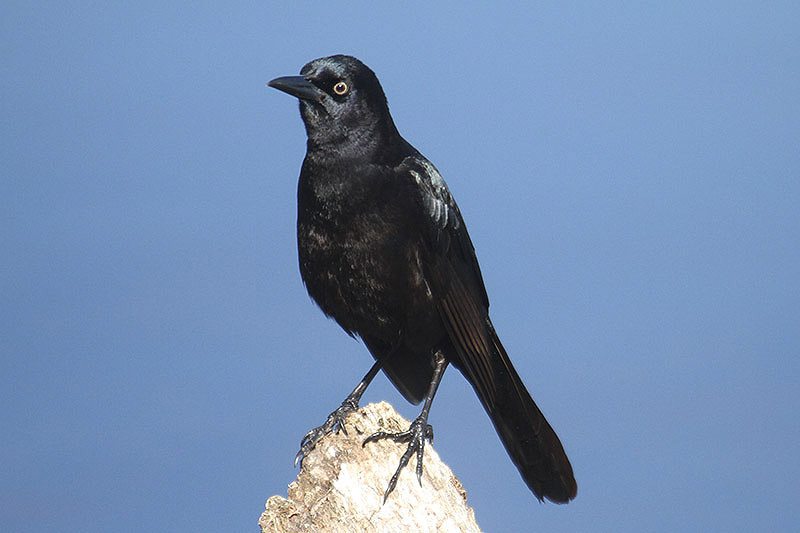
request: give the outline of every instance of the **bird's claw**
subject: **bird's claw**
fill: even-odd
[[[425,442],[426,439],[433,443],[433,429],[423,417],[418,417],[411,424],[408,430],[396,433],[390,433],[381,431],[374,433],[366,438],[362,444],[363,448],[367,443],[386,438],[390,439],[396,442],[408,442],[408,446],[401,458],[398,467],[390,480],[387,488],[384,494],[383,503],[385,503],[389,495],[394,489],[396,485],[401,471],[408,463],[412,455],[416,454],[417,461],[416,468],[416,473],[418,482],[421,487],[421,480],[423,469],[423,458]]]
[[[302,460],[315,448],[317,444],[323,437],[329,433],[334,432],[338,433],[340,429],[346,436],[345,420],[350,413],[358,409],[358,403],[348,398],[334,411],[328,416],[325,422],[320,426],[312,429],[305,435],[301,441],[301,446],[295,458],[294,465],[296,468],[298,463],[302,466]]]

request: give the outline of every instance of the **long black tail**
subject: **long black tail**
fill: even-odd
[[[488,299],[484,296],[483,301],[475,302],[479,280],[473,280],[473,290],[469,289],[455,270],[451,269],[448,277],[449,285],[440,304],[440,313],[455,351],[452,361],[462,372],[473,387],[492,421],[507,451],[528,486],[541,501],[545,498],[558,503],[565,503],[577,496],[577,486],[570,463],[556,434],[534,402],[510,361],[488,316]]]
[[[557,435],[535,403],[511,363],[490,321],[488,325],[489,343],[492,379],[487,383],[483,380],[472,380],[469,371],[464,372],[475,390],[492,421],[507,451],[528,486],[541,501],[544,497],[556,503],[566,503],[577,495],[577,486],[571,465]]]

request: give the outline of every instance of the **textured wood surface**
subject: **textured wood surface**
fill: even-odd
[[[414,456],[401,474],[396,488],[382,505],[383,494],[407,444],[383,440],[362,446],[365,436],[380,430],[394,432],[407,429],[409,425],[387,402],[368,405],[351,414],[346,421],[347,436],[342,432],[325,436],[305,459],[298,479],[289,485],[287,498],[277,495],[269,498],[259,523],[263,533],[314,532],[332,531],[337,532],[479,532],[472,509],[467,504],[465,491],[450,469],[442,462],[430,444],[426,443],[422,487],[418,484],[415,473],[416,461]]]

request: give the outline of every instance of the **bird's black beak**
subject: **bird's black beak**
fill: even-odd
[[[267,85],[289,94],[303,100],[320,101],[321,95],[318,89],[303,76],[285,76],[271,80]]]

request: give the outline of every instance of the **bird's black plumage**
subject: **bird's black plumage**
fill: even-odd
[[[298,458],[310,452],[321,436],[339,427],[345,415],[357,406],[359,398],[380,367],[406,399],[416,404],[425,399],[423,411],[407,433],[393,435],[379,434],[367,440],[387,437],[410,442],[386,494],[392,490],[398,474],[415,452],[420,476],[424,441],[432,432],[426,420],[436,388],[448,362],[458,368],[472,385],[525,482],[538,498],[565,503],[576,496],[577,486],[562,445],[519,378],[497,336],[488,314],[489,303],[473,246],[458,207],[437,169],[401,136],[393,123],[382,87],[374,73],[354,57],[338,55],[312,61],[303,67],[300,75],[273,79],[269,85],[297,97],[309,141],[298,184],[298,245],[301,276],[309,293],[326,315],[333,317],[348,334],[360,336],[377,362],[354,391],[326,422],[305,436]]]

